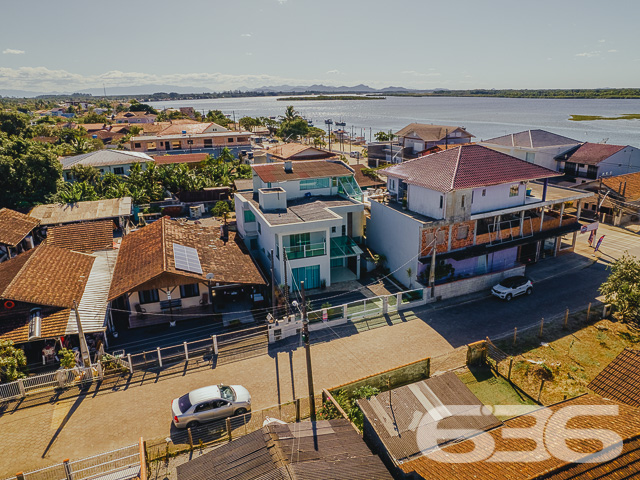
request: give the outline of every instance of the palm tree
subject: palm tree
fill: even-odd
[[[283,117],[283,121],[292,121],[298,118],[300,118],[299,112],[295,110],[293,106],[287,106]]]
[[[413,288],[412,287],[412,276],[413,272],[411,267],[408,267],[406,271],[407,275],[409,278],[409,289]]]

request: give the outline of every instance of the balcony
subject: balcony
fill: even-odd
[[[361,255],[363,252],[358,246],[353,239],[347,236],[343,236],[339,237],[335,237],[331,238],[331,259],[348,257]]]
[[[296,246],[284,247],[288,260],[313,257],[317,256],[326,255],[326,243],[322,243],[318,243],[306,244]]]

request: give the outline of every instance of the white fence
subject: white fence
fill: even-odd
[[[140,444],[134,444],[119,449],[103,453],[72,462],[68,461],[26,473],[20,473],[6,480],[93,480],[105,478],[131,479],[135,478],[146,479],[146,461]]]
[[[0,384],[0,402],[12,400],[26,397],[27,395],[60,388],[61,389],[92,382],[103,377],[103,373],[102,364],[99,362],[88,367],[76,367],[72,369],[62,369],[52,372],[19,379],[17,381]]]

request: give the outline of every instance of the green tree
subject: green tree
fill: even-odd
[[[394,133],[388,132],[380,131],[373,135],[375,139],[380,142],[389,141],[393,140],[395,137]]]
[[[214,216],[219,218],[223,218],[225,224],[230,210],[229,204],[225,201],[218,201],[212,209],[211,212]]]
[[[99,170],[92,166],[88,166],[77,164],[72,167],[71,171],[74,181],[82,182],[86,182],[94,186],[97,185],[100,178],[100,174]]]
[[[107,119],[105,115],[100,115],[94,112],[95,111],[90,111],[85,115],[77,120],[83,123],[94,123],[98,124],[100,123],[105,124],[107,123]]]
[[[611,272],[606,280],[600,287],[600,293],[605,296],[605,302],[613,305],[615,311],[614,316],[623,321],[633,321],[637,322],[640,312],[640,261],[634,256],[625,253],[622,257],[618,259],[608,267]]]
[[[254,128],[261,125],[260,121],[256,118],[245,116],[247,117],[242,117],[238,122],[241,128],[242,128],[248,131],[254,131]]]
[[[65,183],[61,185],[56,195],[56,200],[62,203],[74,203],[82,201],[91,201],[99,199],[94,187],[85,181],[81,182],[76,181],[72,183]]]
[[[293,120],[286,120],[282,122],[278,131],[278,135],[286,141],[290,139],[295,140],[308,134],[309,130],[308,124],[303,118],[298,118]]]
[[[287,106],[285,110],[285,114],[281,117],[284,122],[290,122],[299,119],[301,119],[299,112],[295,110],[293,106],[289,105],[290,106]]]
[[[212,122],[226,128],[232,121],[224,115],[222,111],[218,110],[209,110],[205,118],[206,122]]]
[[[28,115],[14,111],[0,110],[0,131],[4,132],[9,135],[23,136],[29,131],[30,119]]]
[[[10,340],[4,340],[0,339],[0,383],[14,381],[20,378],[25,377],[26,357],[23,350],[14,346],[14,342]]]
[[[26,209],[36,204],[45,202],[48,198],[57,191],[58,183],[62,178],[62,166],[51,148],[41,143],[15,137],[10,138],[0,133],[0,207]]]
[[[76,361],[74,351],[64,348],[57,353],[60,359],[60,367],[67,369],[73,369],[76,365]]]
[[[158,114],[157,110],[156,110],[152,107],[149,105],[137,102],[136,100],[132,100],[129,109],[129,111],[134,112],[140,112],[142,111],[153,114]]]

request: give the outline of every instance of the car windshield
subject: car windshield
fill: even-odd
[[[178,399],[178,404],[180,412],[183,413],[187,411],[192,405],[189,399],[189,394],[185,394]]]
[[[220,386],[220,394],[222,398],[226,400],[233,401],[235,396],[232,388],[228,386]]]

